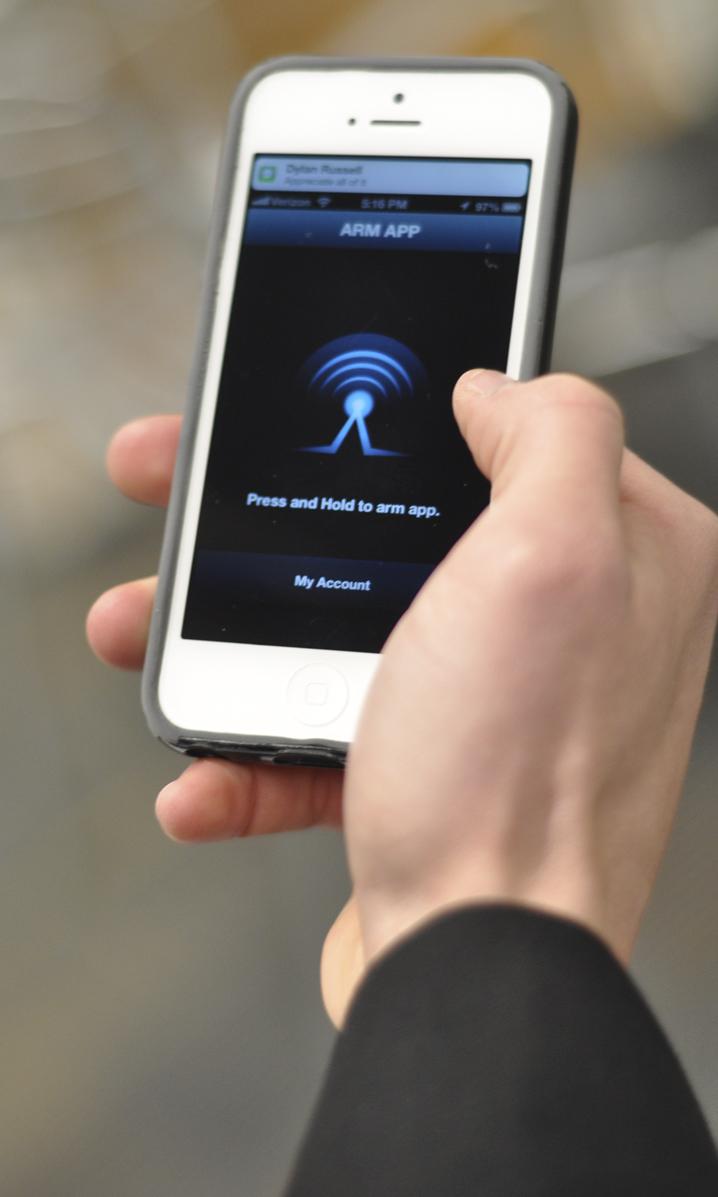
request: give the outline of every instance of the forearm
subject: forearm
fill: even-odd
[[[338,1044],[288,1192],[288,1196],[461,1197],[600,1197],[644,1194],[701,1197],[718,1192],[718,1158],[701,1112],[672,1049],[635,986],[601,941],[575,924],[513,906],[479,906],[442,918],[399,946],[380,962],[363,985]]]

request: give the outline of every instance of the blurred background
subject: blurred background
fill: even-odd
[[[155,790],[179,771],[178,759],[152,741],[144,726],[135,676],[112,676],[92,659],[84,644],[84,611],[102,587],[155,570],[163,517],[119,499],[103,476],[104,445],[117,424],[147,412],[177,410],[183,402],[191,357],[213,185],[226,110],[239,76],[262,57],[288,52],[340,54],[497,54],[534,56],[560,69],[575,90],[582,114],[582,132],[554,364],[602,379],[623,401],[634,448],[713,507],[718,505],[716,377],[718,373],[718,12],[715,0],[299,0],[0,0],[0,251],[2,262],[0,441],[3,714],[0,733],[4,781],[0,882],[2,1081],[0,1087],[0,1187],[5,1197],[268,1196],[280,1190],[333,1040],[320,1006],[317,969],[321,940],[347,890],[341,843],[328,831],[218,847],[181,848],[163,840],[151,813]],[[632,968],[677,1048],[718,1134],[718,941],[718,750],[715,678],[710,686],[682,810]]]

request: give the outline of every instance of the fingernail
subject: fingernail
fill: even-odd
[[[488,397],[497,391],[508,382],[507,375],[498,371],[483,369],[474,369],[461,376],[457,385],[483,397]]]
[[[173,797],[180,792],[186,787],[188,777],[191,777],[195,769],[201,762],[195,760],[180,773],[178,777],[166,784],[160,791],[158,795],[158,800],[161,798]]]
[[[178,786],[179,778],[167,784],[157,793],[157,801],[165,799],[172,796]]]

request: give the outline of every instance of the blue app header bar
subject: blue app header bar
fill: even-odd
[[[500,161],[426,160],[406,158],[370,158],[260,155],[255,158],[251,187],[259,190],[358,193],[481,196],[521,198],[527,195],[530,169],[526,162]]]
[[[247,215],[243,244],[249,245],[329,248],[446,251],[498,253],[518,253],[520,248],[523,216],[498,216],[426,214],[421,213],[398,217],[388,213],[370,213],[250,209]]]

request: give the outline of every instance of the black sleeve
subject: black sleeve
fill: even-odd
[[[287,1197],[707,1197],[718,1196],[718,1157],[702,1114],[674,1052],[632,981],[598,937],[572,922],[516,906],[484,904],[445,916],[422,929],[381,960],[362,985],[333,1055],[322,1092],[287,1192]]]

